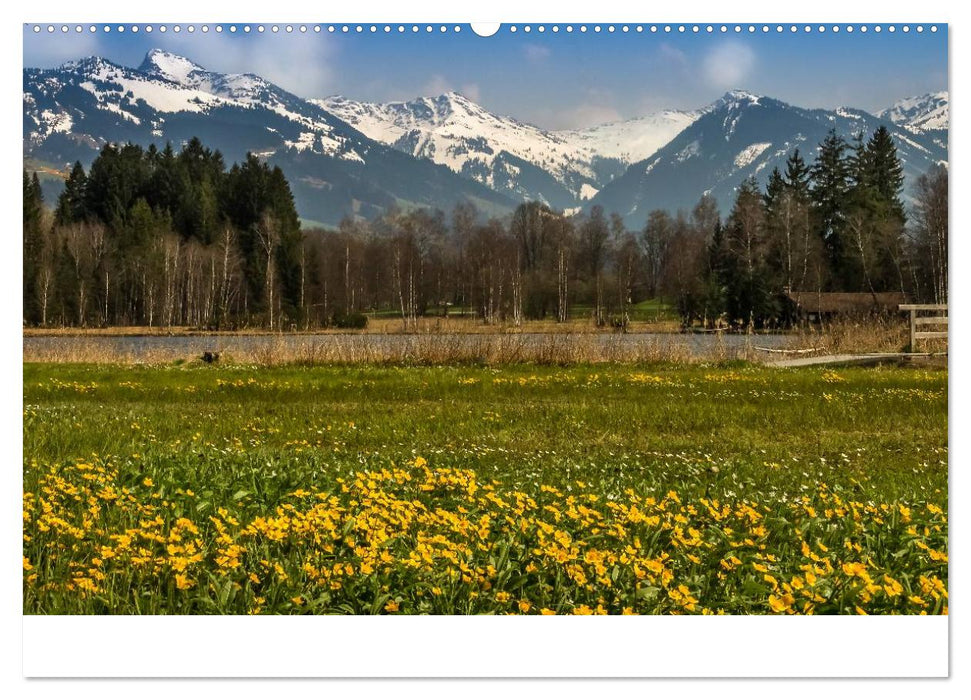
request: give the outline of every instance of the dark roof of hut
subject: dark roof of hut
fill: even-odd
[[[835,292],[792,292],[788,296],[802,312],[809,313],[855,314],[893,311],[897,310],[898,305],[906,303],[906,296],[899,292],[871,293],[867,292],[859,293]]]

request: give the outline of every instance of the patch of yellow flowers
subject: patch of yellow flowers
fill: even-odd
[[[770,503],[628,490],[610,497],[581,482],[521,491],[482,479],[470,470],[433,467],[421,456],[408,463],[335,479],[328,489],[297,489],[261,514],[239,511],[240,503],[213,506],[188,489],[161,486],[162,476],[123,476],[108,462],[49,467],[23,499],[25,611],[43,613],[315,613],[682,614],[947,613],[947,521],[943,509],[931,503],[867,503],[849,500],[822,484],[809,496]]]

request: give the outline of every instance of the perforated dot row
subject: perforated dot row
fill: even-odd
[[[877,33],[885,31],[892,33],[899,31],[907,34],[913,30],[922,34],[925,30],[937,33],[938,27],[933,25],[848,25],[765,25],[563,25],[555,25],[548,27],[544,25],[527,25],[520,27],[511,24],[507,30],[512,33],[519,31],[527,33],[534,31],[543,33],[548,30],[554,33],[562,31],[569,33],[577,32],[610,33],[648,32],[653,33],[770,33],[824,33],[828,32],[837,33],[843,32],[852,33],[856,31],[863,33],[870,31]]]
[[[860,33],[875,32],[904,33],[929,31],[933,33],[938,31],[937,25],[819,25],[775,25],[510,25],[504,29],[510,33],[524,32],[611,33],[733,33]],[[204,25],[29,25],[34,33],[131,32],[183,32],[256,33],[369,33],[461,33],[464,27],[458,25]]]

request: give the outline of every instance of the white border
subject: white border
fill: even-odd
[[[187,675],[207,662],[220,675],[307,675],[307,667],[341,669],[336,675],[374,675],[406,658],[411,662],[393,675],[444,676],[456,667],[473,670],[475,676],[512,676],[515,669],[538,674],[537,661],[549,648],[558,654],[544,666],[572,676],[623,675],[707,675],[704,669],[731,666],[717,675],[774,676],[781,668],[794,675],[843,675],[839,669],[866,667],[868,675],[936,675],[942,673],[941,643],[951,622],[951,655],[962,637],[953,629],[955,610],[961,615],[964,563],[961,513],[951,509],[951,618],[792,619],[737,617],[718,622],[691,618],[567,618],[540,626],[540,620],[450,618],[368,619],[356,618],[20,618],[20,447],[22,443],[20,307],[18,236],[8,234],[12,269],[0,278],[3,358],[8,400],[2,403],[1,431],[9,450],[2,527],[4,573],[2,598],[6,603],[4,678],[71,670],[71,675],[146,673],[153,676]],[[353,4],[311,5],[278,1],[268,5],[172,0],[156,7],[101,1],[96,9],[74,2],[51,0],[24,8],[2,25],[4,65],[0,99],[6,153],[20,153],[22,22],[110,20],[125,22],[259,20],[323,20],[331,22],[467,22],[471,21],[560,22],[790,22],[865,23],[957,21],[947,3],[886,1],[877,7],[827,0],[796,6],[775,1],[727,5],[704,0],[688,4],[633,5],[623,1],[524,3],[519,0],[495,0],[475,6],[441,0],[420,5],[382,0]],[[968,285],[957,273],[967,256],[960,197],[954,198],[952,221],[952,352],[962,352],[968,326]],[[964,69],[963,25],[950,25],[953,124],[961,124]],[[727,695],[751,696],[751,689],[797,697],[835,691],[834,686],[732,685]],[[173,688],[134,691],[126,683],[86,686],[99,695],[170,695]],[[951,363],[952,420],[963,415],[961,360]],[[14,202],[20,171],[9,163],[0,170],[0,189]],[[962,141],[951,137],[952,191],[960,194]],[[881,685],[881,697],[912,696],[919,691],[913,683]],[[68,689],[61,685],[31,685],[23,694],[62,697]],[[960,430],[951,435],[951,465],[968,452]],[[557,687],[557,696],[589,695],[592,689],[586,684]],[[5,212],[8,233],[20,230],[19,203]],[[266,686],[237,686],[234,695],[265,696]],[[953,468],[949,490],[956,503],[964,482]],[[957,692],[951,683],[925,689],[936,696]],[[470,693],[467,686],[433,685],[431,690]],[[209,695],[217,689],[203,684],[192,687]],[[532,696],[543,690],[518,685]],[[702,684],[701,692],[710,696],[716,689]],[[377,692],[385,696],[390,689],[378,683]],[[843,692],[869,691],[850,685]],[[670,691],[685,694],[683,684]]]
[[[452,678],[501,677],[513,678],[546,677],[599,678],[609,677],[726,678],[756,675],[767,677],[946,677],[948,673],[947,619],[940,616],[796,618],[769,616],[546,617],[538,616],[295,617],[233,616],[218,619],[184,616],[142,618],[25,616],[24,620],[24,674],[29,677],[224,677],[228,676],[349,677],[408,678],[435,676]],[[268,671],[268,652],[284,651],[276,655]],[[901,639],[924,640],[920,645],[901,643]]]

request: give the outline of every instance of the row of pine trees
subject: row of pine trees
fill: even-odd
[[[849,144],[834,129],[819,146],[815,162],[807,164],[797,149],[789,155],[783,171],[773,170],[763,191],[752,177],[739,186],[729,218],[723,223],[694,215],[695,227],[672,255],[685,255],[694,258],[684,275],[678,274],[667,294],[675,298],[685,322],[698,320],[709,325],[723,319],[735,326],[761,327],[790,324],[791,305],[785,297],[789,292],[824,291],[871,293],[898,292],[911,299],[944,304],[947,294],[947,170],[942,165],[918,179],[910,223],[903,200],[903,169],[889,130],[880,126],[867,141],[861,133]],[[653,248],[662,247],[672,225],[668,213],[652,212],[645,233]]]
[[[940,167],[918,179],[912,206],[903,205],[903,171],[890,134],[881,127],[867,140],[862,135],[849,144],[833,131],[820,145],[813,163],[793,150],[783,170],[773,170],[763,190],[752,178],[740,184],[729,216],[722,222],[717,201],[704,195],[691,212],[652,211],[642,230],[628,231],[621,217],[598,208],[571,218],[534,201],[520,205],[510,217],[486,219],[470,204],[459,205],[448,215],[438,210],[391,210],[373,220],[347,219],[335,230],[302,230],[285,174],[252,156],[227,168],[221,155],[194,138],[177,153],[171,148],[106,145],[87,171],[76,163],[56,203],[46,207],[37,177],[24,174],[24,320],[36,326],[190,326],[202,328],[266,327],[285,330],[357,323],[363,312],[399,315],[406,326],[429,314],[470,313],[486,323],[516,323],[535,318],[567,319],[589,314],[598,325],[625,325],[634,304],[659,298],[677,307],[685,324],[773,327],[790,323],[787,291],[903,292],[912,300],[944,302],[947,294],[947,170]]]
[[[86,173],[80,162],[74,166],[52,212],[44,208],[38,178],[24,176],[24,320],[30,325],[182,325],[224,327],[244,322],[276,326],[281,317],[298,318],[301,305],[301,229],[289,185],[280,168],[271,168],[252,155],[227,170],[221,154],[193,139],[181,150],[106,145]]]

